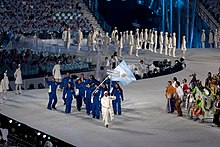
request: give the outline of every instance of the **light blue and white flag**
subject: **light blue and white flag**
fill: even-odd
[[[136,81],[136,79],[134,75],[127,65],[124,60],[115,68],[115,69],[111,71],[107,71],[107,73],[109,76],[109,77],[112,81],[116,81],[120,82],[124,85],[127,85],[133,81]]]

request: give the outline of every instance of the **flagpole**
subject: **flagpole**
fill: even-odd
[[[99,87],[110,77],[108,76],[105,77],[105,78],[99,85],[92,93],[92,94],[96,92]]]

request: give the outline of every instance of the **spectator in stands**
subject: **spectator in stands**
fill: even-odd
[[[14,74],[15,82],[16,88],[15,86],[16,92],[16,94],[21,94],[22,93],[21,88],[22,82],[23,84],[22,80],[22,76],[21,67],[19,63],[17,67],[17,68]]]

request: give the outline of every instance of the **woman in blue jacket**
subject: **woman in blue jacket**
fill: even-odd
[[[75,92],[73,88],[72,89],[72,84],[69,82],[67,85],[65,98],[66,102],[66,106],[65,113],[70,113],[71,112],[71,108],[73,97],[75,97]]]
[[[116,97],[116,99],[112,101],[113,103],[113,108],[115,116],[116,115],[118,111],[118,115],[121,115],[121,99],[123,102],[124,98],[123,95],[123,91],[118,83],[116,83],[113,88],[111,95]]]

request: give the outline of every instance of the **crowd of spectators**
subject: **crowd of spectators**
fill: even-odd
[[[58,60],[61,61],[61,70],[62,72],[71,71],[89,70],[91,66],[92,62],[89,58],[85,61],[81,61],[83,60],[79,57],[77,59],[76,56],[69,55],[65,54],[59,55],[55,55],[43,52],[32,51],[31,49],[12,49],[10,50],[1,50],[0,53],[0,74],[3,74],[6,69],[8,71],[8,75],[11,79],[12,78],[18,64],[22,64],[21,65],[22,76],[27,77],[40,76],[44,76],[46,74],[51,74],[53,68],[55,64]]]
[[[204,81],[199,80],[195,73],[189,76],[193,78],[191,80],[188,84],[186,78],[181,81],[179,81],[177,77],[173,77],[172,81],[168,81],[167,86],[166,93],[165,95],[167,99],[167,109],[168,113],[174,113],[175,110],[177,110],[178,116],[183,116],[184,114],[195,121],[201,120],[200,121],[200,123],[204,123],[206,119],[207,121],[211,118],[213,119],[212,121],[212,125],[213,127],[217,126],[220,127],[220,66],[217,74],[213,74],[209,71],[207,77]],[[182,109],[184,109],[183,113]]]
[[[92,28],[92,17],[90,14],[88,9],[83,2],[83,0],[64,0],[66,1],[60,0],[2,0],[0,3],[0,32],[11,32],[15,34],[31,33],[36,32],[34,33],[47,32],[56,32],[61,33],[66,26],[70,27],[71,31],[76,32],[80,28],[85,33],[89,32]]]
[[[204,5],[208,10],[214,17],[219,23],[220,21],[220,1],[218,0],[204,0],[202,1]]]

